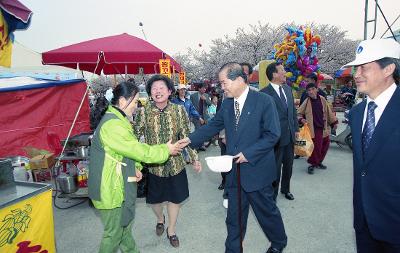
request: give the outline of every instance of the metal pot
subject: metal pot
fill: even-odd
[[[77,155],[80,157],[84,158],[88,158],[89,156],[89,151],[88,147],[84,146],[81,146],[77,148]]]
[[[57,176],[57,182],[60,188],[63,193],[73,193],[77,191],[78,189],[76,176],[72,176],[64,174]]]

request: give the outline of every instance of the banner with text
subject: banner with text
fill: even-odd
[[[55,253],[54,226],[52,204],[52,191],[48,190],[35,196],[31,197],[13,205],[4,208],[0,210],[0,252],[15,253],[28,253],[32,252],[49,253]]]
[[[179,83],[182,84],[186,84],[186,76],[185,72],[181,71],[179,74]]]
[[[170,78],[171,78],[171,74],[170,61],[169,59],[161,59],[159,60],[160,70],[160,74],[168,76]]]

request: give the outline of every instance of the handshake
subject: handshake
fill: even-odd
[[[172,140],[170,140],[166,143],[168,147],[170,155],[176,155],[182,151],[186,146],[190,144],[191,141],[190,140],[188,137],[184,137],[186,138],[181,139],[174,143],[172,143]]]

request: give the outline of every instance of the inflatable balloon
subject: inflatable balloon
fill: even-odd
[[[285,28],[288,32],[280,43],[275,44],[274,48],[268,58],[276,61],[282,63],[286,71],[287,83],[295,89],[299,87],[305,88],[306,83],[304,77],[312,73],[320,73],[319,68],[317,55],[318,53],[318,47],[321,42],[320,36],[313,33],[310,27],[305,28],[302,26],[298,27],[290,26]]]
[[[304,80],[300,82],[299,87],[304,88],[306,88],[307,84],[308,83]]]
[[[286,72],[286,76],[287,78],[291,78],[293,75],[293,73],[291,72]]]

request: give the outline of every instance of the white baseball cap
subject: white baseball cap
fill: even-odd
[[[184,84],[178,84],[177,88],[178,90],[181,89],[187,89],[187,86]]]
[[[400,44],[393,39],[371,39],[367,40],[361,41],[356,50],[356,56],[355,60],[343,66],[345,67],[361,65],[388,57],[391,58],[400,59]]]

